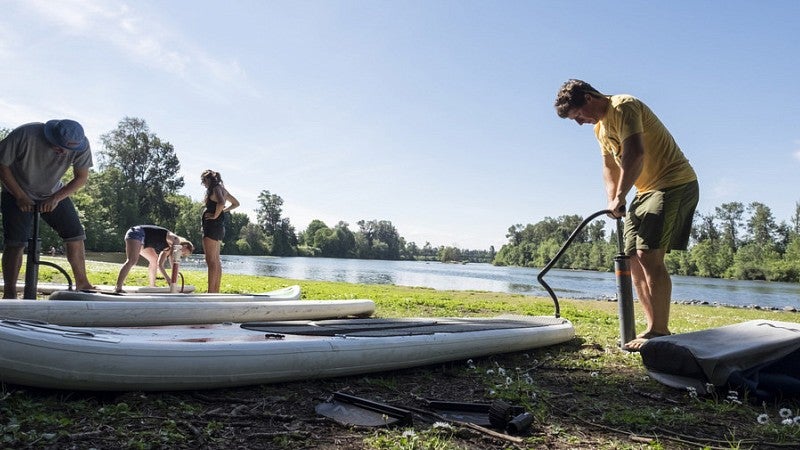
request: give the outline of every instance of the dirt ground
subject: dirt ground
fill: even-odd
[[[659,409],[680,411],[687,405],[686,394],[650,382],[645,389],[626,382],[606,384],[596,389],[592,387],[599,374],[586,370],[536,365],[537,354],[517,353],[476,360],[474,369],[469,369],[464,361],[372,375],[218,390],[161,393],[149,392],[115,393],[57,393],[19,388],[30,398],[47,399],[50,414],[76,415],[74,403],[86,405],[95,412],[50,429],[59,437],[31,446],[37,448],[68,449],[166,448],[209,449],[369,449],[365,441],[383,436],[380,428],[350,426],[337,423],[316,413],[315,406],[330,399],[335,391],[411,410],[413,414],[413,432],[430,438],[432,432],[448,436],[451,445],[466,449],[546,448],[550,449],[647,448],[657,434],[664,448],[677,449],[702,447],[717,448],[731,428],[736,429],[738,417],[714,418],[692,424],[690,433],[685,422],[665,423],[654,428],[646,424],[638,428],[635,422],[636,411]],[[470,403],[491,401],[497,394],[486,380],[486,371],[505,367],[513,369],[530,380],[534,419],[530,427],[515,436],[502,431],[449,422],[451,426],[433,425],[438,419],[430,414],[425,399]],[[621,426],[614,415],[633,411],[634,421]],[[615,373],[602,376],[641,378],[641,373]],[[764,445],[756,448],[788,448]],[[403,426],[407,434],[412,426]],[[396,448],[429,448],[405,446]]]

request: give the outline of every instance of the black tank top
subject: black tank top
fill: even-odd
[[[205,214],[205,213],[209,213],[213,214],[216,212],[217,206],[217,202],[214,201],[210,199],[207,199],[205,205],[205,210],[203,216],[203,220],[215,221],[218,220],[222,219],[223,215],[221,214],[215,219],[206,219]]]
[[[167,241],[167,234],[168,230],[162,227],[151,225],[142,225],[141,227],[144,231],[145,238],[144,239],[144,248],[153,248],[158,254],[168,246]]]

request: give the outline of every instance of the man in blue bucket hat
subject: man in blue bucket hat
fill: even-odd
[[[0,208],[4,230],[4,251],[2,257],[2,270],[4,282],[4,298],[16,298],[16,283],[20,271],[25,246],[32,233],[34,207],[38,204],[42,219],[58,233],[65,243],[67,258],[74,273],[76,289],[89,289],[93,287],[87,279],[85,264],[85,232],[70,196],[86,184],[93,161],[89,143],[80,124],[72,119],[51,120],[46,123],[29,123],[14,129],[0,144],[0,179],[2,186],[0,197]],[[73,170],[73,177],[66,185],[60,180],[71,166]]]

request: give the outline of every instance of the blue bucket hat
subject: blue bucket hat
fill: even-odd
[[[46,123],[44,127],[44,133],[47,140],[52,144],[62,148],[77,152],[85,151],[89,146],[88,140],[85,136],[83,128],[78,122],[67,119],[61,120],[51,120]]]

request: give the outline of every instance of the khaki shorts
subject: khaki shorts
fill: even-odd
[[[654,191],[636,196],[630,205],[626,216],[624,229],[625,251],[627,255],[632,255],[638,250],[666,249],[666,253],[672,250],[686,250],[688,245],[694,213],[699,200],[699,186],[697,181],[658,191]]]

